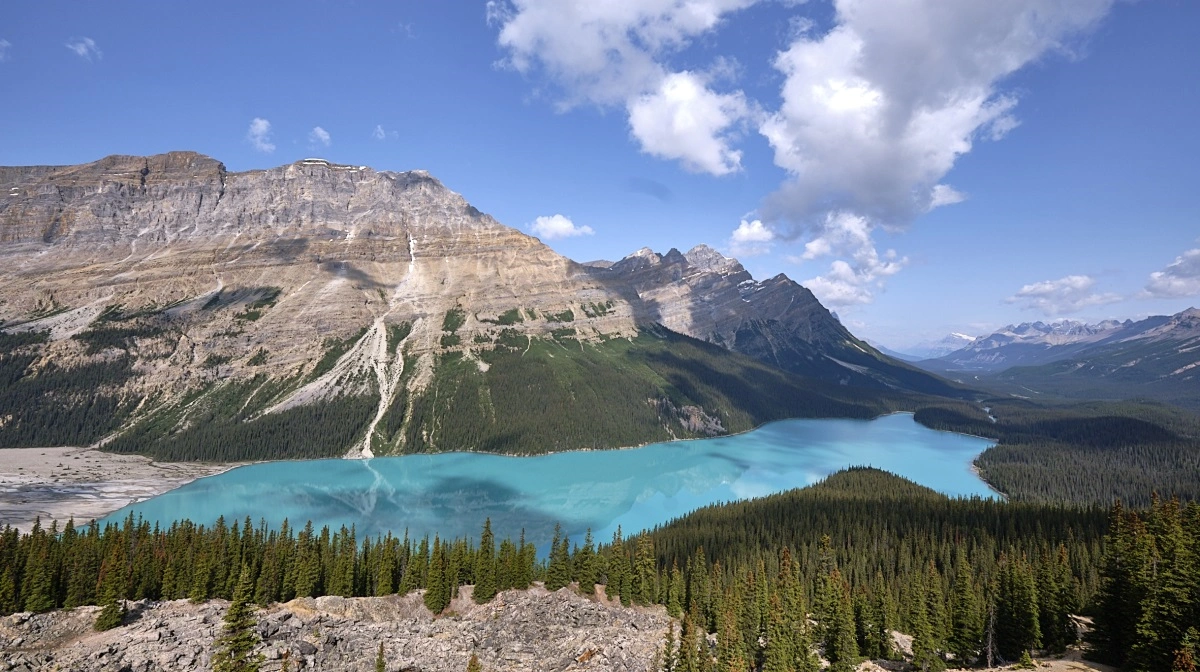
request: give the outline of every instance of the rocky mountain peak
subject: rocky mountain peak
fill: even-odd
[[[740,263],[734,258],[726,257],[716,250],[705,244],[699,244],[683,255],[690,265],[706,270],[720,273],[731,272],[742,269]]]

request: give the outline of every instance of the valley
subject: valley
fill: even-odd
[[[984,380],[895,359],[857,337],[807,289],[782,274],[758,281],[737,261],[705,245],[660,254],[645,247],[613,263],[579,264],[481,212],[424,171],[395,173],[313,159],[239,174],[198,153],[176,152],[148,157],[113,156],[85,165],[0,169],[8,194],[0,200],[0,456],[11,455],[0,549],[0,607],[17,637],[78,638],[80,656],[109,640],[80,632],[89,619],[122,629],[151,616],[182,646],[171,660],[202,669],[216,630],[214,598],[263,606],[262,618],[336,624],[399,608],[413,627],[397,631],[391,611],[373,636],[397,642],[433,637],[439,655],[487,640],[465,595],[493,610],[493,595],[578,618],[646,620],[647,633],[585,625],[557,655],[568,668],[592,648],[621,669],[659,669],[646,653],[718,661],[728,669],[766,669],[788,656],[799,669],[816,669],[815,650],[840,671],[859,658],[924,665],[976,657],[986,645],[1006,659],[1035,646],[1061,654],[1073,640],[1067,617],[1104,599],[1106,510],[1115,499],[1191,528],[1196,508],[1164,509],[1155,491],[1193,500],[1200,496],[1200,419],[1178,407],[1148,401],[1028,400]],[[1081,347],[1136,348],[1187,390],[1191,312],[1149,324],[1108,326],[1135,336],[1065,333],[1057,344],[971,340],[980,362],[1023,361],[1049,367],[1094,352]],[[280,662],[285,650],[309,667],[344,666],[374,640],[310,635],[258,648]],[[983,640],[984,606],[997,611],[1006,631],[991,645]],[[637,613],[592,607],[595,586]],[[418,669],[444,669],[419,645],[405,661]],[[19,663],[29,669],[51,664],[35,645]],[[493,654],[487,663],[537,667],[529,659]],[[1026,605],[1018,595],[1030,581],[1044,592]],[[77,618],[55,609],[104,606]]]

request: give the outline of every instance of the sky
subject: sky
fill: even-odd
[[[644,246],[662,252],[704,243],[738,259],[759,280],[783,273],[811,289],[855,334],[898,349],[954,331],[977,335],[1027,320],[1137,318],[1200,306],[1200,85],[1200,3],[1190,0],[994,0],[543,0],[239,3],[47,2],[9,4],[0,24],[0,165],[76,164],[111,155],[193,150],[215,157],[233,171],[277,166],[312,156],[384,170],[426,169],[477,207],[578,261],[620,258]]]

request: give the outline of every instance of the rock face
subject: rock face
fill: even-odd
[[[387,669],[438,672],[461,672],[474,652],[486,670],[582,670],[648,672],[670,621],[662,609],[625,608],[592,602],[565,588],[553,594],[540,588],[503,592],[487,605],[474,605],[467,587],[450,608],[456,614],[435,619],[423,606],[419,592],[404,597],[300,599],[258,611],[258,631],[262,643],[255,650],[265,656],[264,672],[281,670],[286,657],[291,670],[373,671],[378,645],[383,642]],[[209,670],[213,640],[220,635],[226,602],[216,600],[198,605],[187,602],[134,603],[124,626],[105,632],[92,631],[97,606],[36,615],[16,614],[0,621],[0,667],[18,671],[71,669],[80,672],[116,670]]]
[[[187,151],[147,157],[113,156],[81,166],[0,168],[0,366],[11,379],[52,378],[91,382],[67,393],[61,381],[24,395],[103,411],[118,421],[92,428],[96,439],[139,420],[161,436],[220,417],[245,422],[330,400],[367,399],[377,410],[345,412],[363,427],[344,438],[352,453],[408,448],[372,443],[378,423],[400,428],[415,422],[410,402],[430,385],[447,354],[470,359],[497,344],[567,336],[580,343],[632,336],[655,323],[794,372],[841,384],[945,392],[944,382],[889,359],[848,332],[807,290],[781,275],[758,283],[737,263],[706,247],[661,255],[645,250],[611,265],[580,265],[478,211],[425,172],[392,173],[310,159],[272,169],[232,173],[214,159]],[[20,399],[0,400],[0,429],[19,437],[1,445],[47,445],[56,441],[37,434],[56,408],[34,418]]]
[[[867,387],[907,389],[938,394],[958,394],[955,389],[915,368],[886,356],[851,333],[810,291],[781,274],[758,282],[734,259],[728,258],[702,244],[685,253],[672,249],[663,256],[645,248],[607,267],[590,267],[594,276],[615,279],[634,290],[642,305],[641,315],[671,329],[750,356],[790,372],[841,383]]]

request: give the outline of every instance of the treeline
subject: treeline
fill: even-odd
[[[607,597],[628,604],[661,604],[684,623],[683,638],[668,647],[679,672],[709,669],[750,670],[814,669],[813,647],[819,644],[836,670],[846,670],[863,657],[899,658],[889,631],[896,629],[913,634],[918,662],[932,670],[948,661],[1013,660],[1031,648],[1061,649],[1075,637],[1067,617],[1092,601],[1098,582],[1105,513],[1094,510],[947,498],[876,470],[856,469],[794,494],[703,510],[652,532],[600,545],[556,534],[547,560],[538,562],[534,548],[522,539],[496,542],[487,523],[478,540],[386,536],[360,540],[353,529],[268,528],[246,522],[205,527],[181,520],[165,530],[128,517],[122,525],[0,533],[0,612],[35,611],[132,599],[232,598],[244,568],[254,600],[262,604],[318,595],[373,596],[424,589],[425,604],[437,614],[446,608],[461,585],[474,584],[473,598],[483,603],[502,589],[525,587],[540,579],[551,591],[575,582],[586,595],[603,583]],[[715,650],[704,643],[703,633],[717,634]]]
[[[976,405],[945,402],[917,409],[915,419],[926,427],[996,438],[999,444],[983,453],[976,462],[987,482],[1017,501],[1064,501],[1107,505],[1117,498],[1133,506],[1148,506],[1151,492],[1176,495],[1186,500],[1200,500],[1200,417],[1160,404],[1132,402],[1096,402],[1067,405],[1051,405],[1013,399],[991,399]]]
[[[103,446],[105,451],[147,455],[162,461],[237,461],[339,457],[362,436],[378,405],[377,396],[347,394],[274,413],[259,413],[293,382],[259,374],[248,380],[198,391],[189,398],[161,409],[138,421]]]
[[[1155,500],[1147,511],[1127,511],[1119,503],[1112,509],[1101,589],[1097,599],[1091,644],[1098,659],[1126,669],[1142,672],[1162,670],[1194,672],[1200,663],[1200,506],[1195,501],[1183,507],[1177,499]]]
[[[33,371],[40,356],[29,347],[45,340],[22,334],[3,334],[0,344],[0,418],[4,419],[0,432],[0,448],[88,444],[115,430],[128,415],[134,404],[122,399],[115,390],[133,376],[132,359],[127,355],[68,368],[51,361]]]
[[[1068,616],[1089,605],[1098,589],[1105,523],[1104,510],[977,499],[952,499],[877,470],[860,468],[834,474],[820,485],[765,498],[703,508],[646,535],[660,567],[672,567],[670,581],[684,585],[658,597],[677,613],[686,614],[690,625],[715,633],[728,644],[719,659],[740,661],[732,669],[816,669],[805,652],[818,643],[836,670],[849,670],[863,658],[899,658],[889,633],[893,629],[914,635],[913,651],[918,669],[941,669],[948,663],[1015,661],[1029,649],[1062,650],[1076,638]],[[791,638],[782,652],[771,647],[782,637]],[[816,621],[811,627],[798,615],[807,613]],[[695,570],[708,565],[707,579]]]
[[[467,358],[458,352],[443,353],[435,368],[433,382],[417,397],[400,402],[411,405],[411,417],[402,440],[404,452],[470,449],[487,452],[518,453],[549,452],[584,448],[608,448],[699,436],[659,410],[669,407],[699,406],[730,432],[744,431],[772,420],[797,417],[846,417],[866,419],[907,406],[904,396],[866,390],[852,390],[789,374],[742,355],[665,330],[645,330],[636,338],[584,343],[572,337],[529,339],[514,332],[502,331],[491,346]],[[402,443],[393,423],[384,441],[398,450]]]

